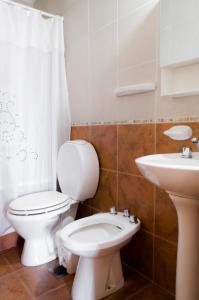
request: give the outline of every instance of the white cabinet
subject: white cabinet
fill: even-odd
[[[161,78],[161,94],[163,95],[183,96],[199,94],[199,80],[195,80],[199,75],[199,0],[160,0],[160,56]]]

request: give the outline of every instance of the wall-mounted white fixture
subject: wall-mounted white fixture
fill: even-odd
[[[191,63],[193,64],[180,65],[173,67],[168,66],[161,69],[161,95],[164,96],[170,96],[174,98],[191,96],[195,96],[199,95],[199,84],[198,80],[199,76],[199,63]]]
[[[115,89],[115,95],[118,97],[126,96],[136,94],[138,94],[150,92],[155,90],[156,86],[156,84],[154,83],[145,83],[141,84],[138,84],[125,86]]]
[[[160,63],[161,67],[170,67],[179,65],[192,64],[199,62],[199,51],[198,44],[199,40],[198,29],[199,22],[198,13],[198,1],[176,0],[169,1],[167,0],[160,0]]]
[[[180,125],[178,126],[174,126],[164,132],[164,134],[170,137],[171,139],[176,140],[187,140],[191,138],[192,136],[192,128],[188,126]]]
[[[173,98],[178,98],[192,96],[198,96],[199,94],[199,89],[197,90],[188,91],[180,92],[174,92],[169,94],[169,93],[165,95],[161,95],[164,96],[171,96]]]
[[[176,0],[169,1],[167,0],[160,0],[160,56],[161,78],[161,96],[169,96],[174,98],[179,97],[183,97],[199,95],[199,83],[198,79],[199,75],[199,41],[198,28],[199,24],[198,11],[198,1]]]
[[[12,1],[25,5],[33,7],[36,0],[12,0]]]

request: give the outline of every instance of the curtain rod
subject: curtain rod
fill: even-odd
[[[50,14],[40,10],[30,7],[14,1],[8,0],[0,0],[0,1],[8,4],[9,5],[13,5],[18,6],[26,10],[35,11],[33,12],[38,12],[43,16],[45,16],[51,18],[60,18],[64,20],[64,17],[56,15]]]

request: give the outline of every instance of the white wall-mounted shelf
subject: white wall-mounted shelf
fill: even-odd
[[[175,98],[186,97],[191,96],[195,96],[199,95],[199,89],[197,90],[189,91],[179,92],[175,92],[170,94],[164,95],[162,96],[169,96]]]
[[[198,62],[196,63],[188,64],[180,66],[172,67],[166,67],[161,69],[161,95],[164,96],[169,96],[175,98],[186,97],[190,96],[195,96],[199,95],[199,64]]]
[[[144,83],[142,84],[138,84],[125,86],[115,89],[115,94],[117,97],[121,97],[131,95],[140,94],[154,91],[156,88],[156,84],[154,83]]]
[[[199,46],[199,39],[198,30],[199,26],[198,9],[198,1],[176,0],[160,0],[160,56],[161,78],[161,96],[170,96],[174,98],[197,96],[199,95]]]

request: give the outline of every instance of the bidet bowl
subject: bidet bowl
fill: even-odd
[[[66,248],[71,252],[79,256],[92,257],[98,257],[111,254],[119,250],[127,244],[128,244],[132,237],[140,228],[140,221],[136,224],[130,223],[128,218],[125,218],[121,212],[116,215],[112,215],[108,213],[101,213],[103,214],[98,214],[78,220],[70,224],[63,228],[60,234],[62,240],[65,248]]]
[[[120,256],[120,249],[128,243],[136,232],[140,229],[140,220],[137,220],[137,223],[130,222],[129,218],[123,216],[123,213],[118,212],[117,214],[103,213],[94,215],[80,219],[68,225],[61,230],[60,234],[60,238],[62,241],[62,245],[65,250],[67,255],[68,252],[79,256],[77,268],[72,290],[72,299],[77,300],[82,300],[86,294],[86,300],[101,299],[115,292],[124,285],[124,281]]]

